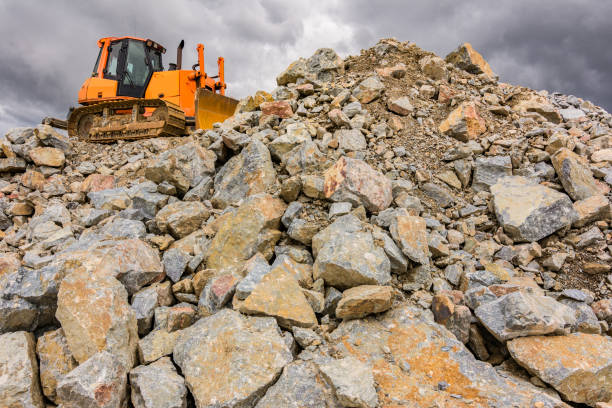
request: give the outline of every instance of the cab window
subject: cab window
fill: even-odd
[[[104,77],[117,78],[117,71],[119,59],[119,56],[121,48],[121,42],[115,42],[111,44],[109,50],[109,54]]]
[[[147,62],[147,57],[144,42],[131,40],[128,43],[128,49],[123,84],[140,87],[145,85],[149,77],[151,69]]]
[[[97,76],[98,69],[101,57],[103,47],[100,47],[99,51],[94,68],[92,74],[93,77]]]

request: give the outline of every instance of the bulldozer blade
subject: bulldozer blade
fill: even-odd
[[[211,129],[213,124],[217,122],[222,122],[233,115],[238,102],[237,100],[218,94],[212,92],[200,87],[197,91],[195,101],[195,111],[196,129]]]

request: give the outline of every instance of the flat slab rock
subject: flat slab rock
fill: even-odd
[[[612,341],[611,337],[592,334],[575,333],[565,336],[537,336],[515,339],[506,344],[513,358],[527,370],[555,388],[565,398],[573,402],[584,403],[594,407],[597,402],[604,402],[612,400]]]
[[[551,297],[544,296],[518,291],[502,296],[494,301],[483,304],[476,308],[475,314],[485,328],[501,342],[518,337],[551,334],[563,334],[575,324],[576,319],[575,312],[570,307],[558,302]]]
[[[343,322],[330,336],[338,351],[372,365],[372,373],[377,386],[379,406],[440,407],[542,407],[549,408],[568,407],[563,402],[549,396],[528,382],[510,377],[502,378],[491,365],[477,360],[449,331],[434,322],[430,313],[408,306],[402,306],[377,317]]]
[[[282,337],[276,321],[269,317],[248,317],[229,309],[224,309],[213,315],[203,318],[182,332],[174,348],[173,359],[180,366],[188,387],[195,400],[197,407],[248,407],[264,395],[266,390],[279,376],[284,366],[293,360],[292,354]]]
[[[552,189],[535,183],[526,178],[518,176],[503,177],[496,185],[491,186],[491,190],[496,217],[506,233],[516,241],[537,241],[553,233],[562,228],[570,225],[579,218],[568,196]]]

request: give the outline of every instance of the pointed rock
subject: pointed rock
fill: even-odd
[[[276,318],[280,326],[289,329],[294,326],[303,327],[314,327],[317,323],[317,319],[310,305],[304,295],[296,279],[288,273],[282,268],[275,268],[264,276],[256,287],[240,306],[240,312],[247,314],[271,316]]]
[[[35,341],[32,333],[20,331],[0,335],[0,403],[2,407],[19,408],[45,408],[41,392],[38,374],[38,365],[35,350]]]

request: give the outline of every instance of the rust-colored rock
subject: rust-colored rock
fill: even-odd
[[[392,198],[392,190],[390,180],[380,173],[371,168],[368,164],[360,160],[350,158],[343,156],[330,168],[325,173],[325,180],[324,189],[325,197],[334,201],[347,201],[352,203],[356,206],[363,205],[371,212],[378,212],[384,210],[391,204]]]
[[[261,103],[259,107],[264,115],[275,115],[281,118],[288,118],[293,115],[293,111],[289,102],[282,100],[284,101],[279,101],[265,102]]]
[[[530,372],[552,386],[568,400],[593,406],[600,401],[609,401],[612,397],[612,341],[610,337],[593,334],[575,333],[565,336],[537,336],[514,339],[508,343],[508,349],[515,360]]]
[[[317,325],[317,319],[310,305],[304,295],[296,279],[281,268],[275,268],[263,277],[261,281],[240,306],[240,311],[247,314],[271,316],[276,318],[279,325],[288,329],[294,326],[305,327],[311,327]]]
[[[81,191],[86,193],[89,192],[96,192],[108,189],[111,189],[115,187],[115,177],[112,175],[103,175],[98,173],[94,173],[86,177],[81,186]]]
[[[439,131],[444,134],[451,136],[461,141],[466,142],[470,140],[475,139],[486,131],[486,122],[479,114],[475,104],[470,102],[464,102],[450,113],[448,117],[439,125]]]
[[[356,319],[364,317],[371,314],[384,312],[390,308],[392,303],[393,290],[390,286],[362,285],[345,290],[342,295],[342,299],[339,302],[336,309],[336,317],[344,319]]]
[[[461,45],[454,51],[446,56],[446,61],[454,64],[468,72],[475,74],[481,74],[483,73],[490,77],[494,77],[495,75],[486,60],[473,48],[471,44],[466,42]]]

